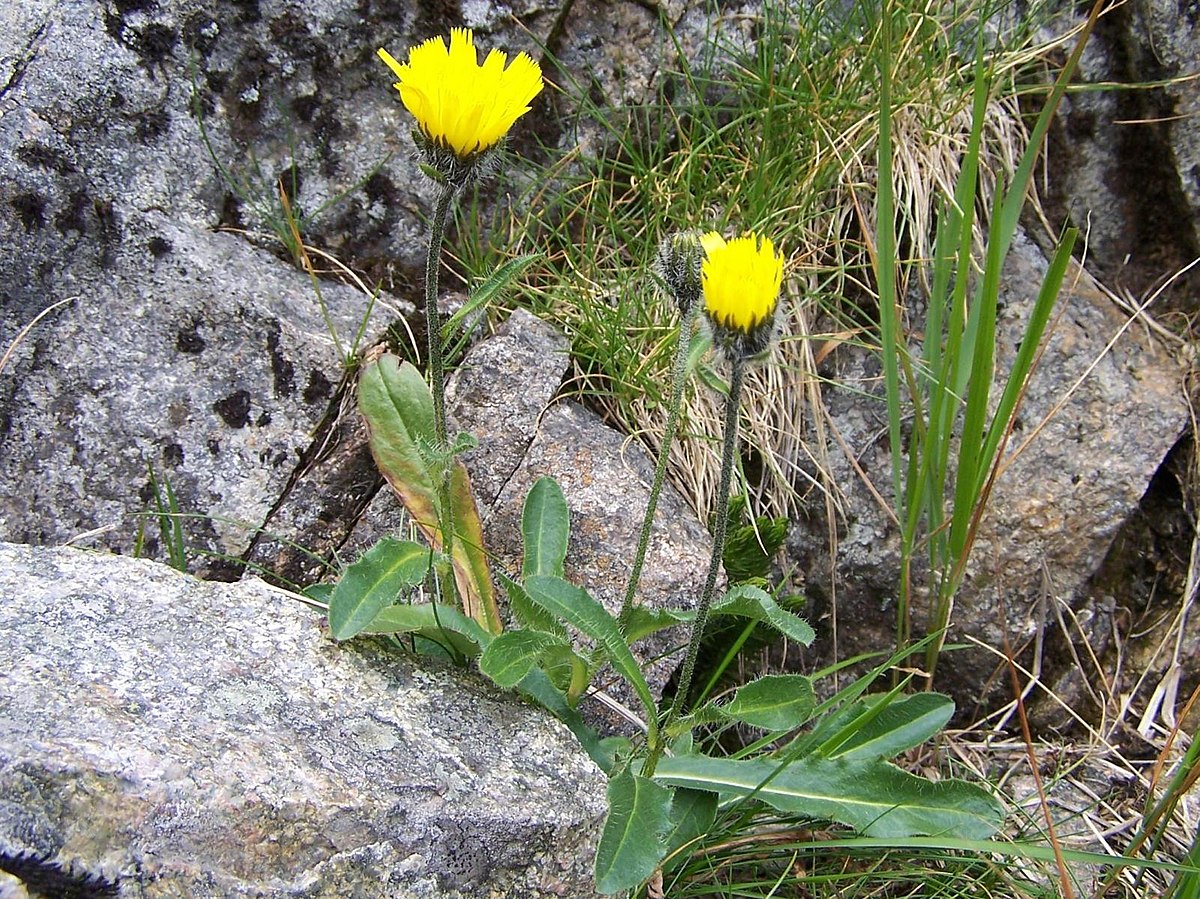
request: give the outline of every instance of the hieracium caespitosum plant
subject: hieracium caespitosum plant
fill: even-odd
[[[502,630],[480,523],[465,467],[455,454],[470,442],[464,435],[451,443],[447,431],[444,364],[446,334],[438,309],[438,274],[446,221],[453,201],[468,187],[497,169],[506,135],[544,86],[539,65],[523,52],[513,57],[493,48],[481,64],[471,30],[453,29],[448,43],[439,36],[411,48],[404,63],[381,48],[377,53],[394,73],[401,101],[417,122],[412,135],[425,172],[437,185],[425,271],[426,368],[428,381],[411,365],[386,354],[365,365],[359,383],[359,406],[369,426],[371,450],[376,463],[435,552],[423,555],[433,563],[439,597],[493,634]],[[367,564],[380,574],[361,578],[365,585],[340,583],[330,600],[330,625],[335,637],[343,639],[365,630],[395,600],[396,590],[423,579],[420,545],[404,541],[390,541],[376,546]],[[431,607],[439,628],[445,616]]]
[[[668,712],[661,733],[665,736],[682,709],[689,691],[722,560],[727,527],[730,484],[738,436],[738,420],[745,368],[750,360],[766,352],[776,332],[776,315],[783,276],[783,260],[768,237],[751,232],[729,241],[714,231],[700,237],[701,248],[700,277],[702,309],[711,330],[714,346],[730,364],[730,382],[724,410],[722,450],[711,558],[692,628],[675,698]],[[650,776],[664,745],[652,746],[643,773]]]
[[[702,267],[706,249],[724,241],[714,231],[704,235],[694,231],[672,233],[661,241],[656,254],[655,271],[667,293],[680,311],[680,325],[672,371],[672,385],[668,408],[668,417],[659,450],[657,465],[619,617],[622,631],[628,633],[630,618],[635,606],[636,592],[644,565],[658,500],[664,483],[671,449],[680,422],[687,379],[689,352],[702,305]]]

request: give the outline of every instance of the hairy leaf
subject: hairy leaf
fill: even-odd
[[[716,616],[732,615],[763,622],[795,642],[808,647],[815,638],[815,633],[805,620],[781,608],[770,595],[760,588],[749,585],[740,585],[733,588],[713,604],[709,615]]]
[[[595,879],[598,891],[603,894],[613,894],[634,888],[650,877],[663,859],[665,852],[663,837],[670,826],[669,813],[673,791],[651,779],[625,771],[610,779],[607,791],[609,810],[596,855]]]
[[[348,639],[363,631],[383,610],[397,601],[401,590],[419,584],[425,577],[429,569],[432,554],[428,548],[414,542],[385,537],[347,568],[329,596],[328,620],[332,635],[339,640]]]
[[[564,646],[564,641],[553,635],[531,630],[511,630],[497,636],[489,643],[480,660],[480,670],[503,688],[511,688],[520,683],[537,664],[544,652],[552,646]]]
[[[524,549],[522,571],[525,578],[536,575],[563,576],[563,565],[568,546],[570,523],[569,509],[560,487],[552,477],[542,477],[531,487],[524,504],[522,522]]]
[[[815,705],[815,701],[810,679],[801,675],[766,675],[739,688],[729,703],[719,708],[725,717],[741,721],[768,730],[781,731],[794,729],[807,721]]]
[[[722,759],[699,756],[662,758],[655,772],[655,778],[676,786],[755,798],[784,812],[832,820],[850,826],[869,836],[892,837],[951,834],[970,839],[983,839],[994,833],[1003,821],[1003,809],[995,798],[977,786],[953,779],[934,782],[905,773],[887,762],[808,756],[781,768],[779,762],[767,759],[745,760]]]

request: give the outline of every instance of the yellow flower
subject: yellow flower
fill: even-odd
[[[543,88],[540,66],[525,53],[518,53],[509,65],[507,53],[492,49],[480,67],[472,32],[465,29],[452,29],[448,49],[443,37],[434,38],[410,49],[407,63],[402,64],[382,48],[377,53],[399,78],[395,85],[405,106],[413,115],[421,132],[435,145],[451,150],[460,160],[482,152],[499,143],[519,117],[529,110],[531,101]]]
[[[705,252],[701,273],[706,312],[716,328],[729,332],[728,337],[758,337],[757,332],[772,326],[783,277],[783,257],[777,254],[770,239],[751,232],[727,242],[717,232],[709,232],[700,239]]]

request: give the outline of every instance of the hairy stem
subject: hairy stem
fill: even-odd
[[[434,406],[435,452],[438,460],[436,474],[440,519],[438,523],[442,539],[442,551],[450,562],[448,574],[443,588],[454,606],[458,604],[452,557],[455,528],[451,498],[451,460],[446,421],[443,347],[438,306],[438,274],[447,217],[456,191],[451,183],[443,183],[439,187],[430,227],[430,237],[425,276],[425,304],[428,358],[428,374]]]
[[[738,437],[738,419],[744,376],[745,360],[738,354],[733,360],[729,390],[725,406],[723,447],[714,526],[712,553],[705,583],[691,631],[686,655],[675,697],[642,770],[642,776],[651,777],[664,748],[670,727],[681,713],[693,680],[696,662],[723,557],[727,528],[730,486],[734,459]]]
[[[634,607],[636,593],[645,561],[657,505],[665,479],[671,447],[677,432],[682,413],[683,401],[687,378],[687,366],[690,347],[701,305],[695,302],[681,320],[672,373],[672,387],[668,417],[658,457],[655,474],[639,536],[638,543],[619,617],[619,623],[623,633],[627,632],[630,616]]]

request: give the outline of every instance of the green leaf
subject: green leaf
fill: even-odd
[[[456,609],[444,605],[423,603],[392,605],[380,612],[361,632],[365,634],[415,634],[435,642],[448,644],[461,654],[470,657],[477,655],[481,649],[486,648],[492,637],[482,626]]]
[[[785,517],[774,518],[765,516],[757,516],[753,522],[746,522],[746,496],[740,495],[731,498],[727,518],[727,530],[726,541],[722,556],[722,564],[730,583],[739,584],[765,578],[769,575],[772,561],[786,539],[791,522]]]
[[[712,827],[718,807],[718,795],[712,792],[680,788],[674,791],[674,796],[669,815],[671,826],[665,837],[666,857],[688,846],[706,835]]]
[[[662,837],[670,827],[669,812],[673,791],[649,779],[626,770],[609,780],[607,792],[609,811],[597,850],[595,872],[597,890],[603,894],[612,894],[635,888],[652,875],[666,853]]]
[[[710,612],[710,616],[738,616],[765,623],[793,641],[805,646],[810,645],[815,638],[815,633],[805,620],[781,608],[770,595],[760,588],[749,585],[740,585],[731,589],[720,599],[714,602]]]
[[[359,381],[358,400],[359,408],[368,425],[370,450],[378,468],[421,529],[427,534],[438,534],[438,503],[435,484],[422,447],[431,446],[435,439],[432,398],[422,375],[410,364],[388,354],[363,368]]]
[[[443,340],[447,340],[458,326],[484,304],[488,303],[535,261],[541,258],[541,254],[525,254],[512,259],[497,268],[493,274],[472,291],[469,300],[444,322],[441,329]]]
[[[834,748],[823,753],[828,756],[858,759],[887,759],[925,742],[939,732],[950,721],[956,705],[949,697],[935,693],[919,693],[913,695],[888,701],[886,697],[870,698],[861,704],[873,714],[867,723],[855,729]],[[871,708],[882,704],[883,708]]]
[[[377,466],[430,544],[439,550],[442,546],[442,513],[437,484],[444,465],[450,464],[450,500],[455,530],[451,562],[463,609],[494,634],[502,630],[482,536],[482,529],[466,469],[459,460],[435,453],[436,440],[432,397],[423,376],[411,365],[388,353],[364,368],[359,380],[358,403],[368,425],[370,449]]]
[[[480,659],[480,670],[501,687],[512,688],[522,681],[537,664],[544,652],[552,646],[564,646],[564,641],[556,636],[531,630],[512,630],[501,634],[492,639]]]
[[[335,639],[346,640],[363,631],[382,610],[396,602],[402,589],[419,584],[427,575],[432,555],[429,548],[414,542],[385,537],[347,568],[330,595],[328,614],[329,626]]]
[[[767,730],[782,731],[794,729],[807,721],[815,705],[815,700],[810,679],[801,675],[766,675],[739,688],[731,702],[719,708],[725,717],[741,721]]]
[[[455,459],[450,474],[450,496],[455,534],[452,552],[455,580],[463,610],[493,634],[498,634],[504,629],[495,596],[491,577],[489,558],[484,544],[482,524],[471,488],[468,471],[460,460]],[[440,534],[430,539],[440,547]]]
[[[567,636],[566,628],[552,615],[540,606],[532,602],[523,586],[499,571],[498,576],[507,594],[513,616],[521,627],[563,637]]]
[[[626,635],[629,642],[633,643],[656,632],[694,619],[695,613],[668,609],[656,609],[644,606],[634,606],[630,611],[626,627]]]
[[[1003,810],[997,800],[979,787],[957,780],[930,781],[906,773],[886,762],[807,756],[781,768],[779,762],[766,759],[748,760],[716,759],[701,755],[662,758],[655,772],[655,778],[676,786],[755,798],[783,812],[833,820],[871,836],[896,837],[951,834],[968,839],[983,839],[997,831],[1003,819]]]
[[[560,620],[567,623],[594,640],[606,653],[613,668],[631,684],[642,702],[648,717],[653,718],[657,713],[657,707],[637,661],[625,641],[616,619],[584,590],[556,577],[546,576],[533,576],[526,581],[525,588],[530,599]]]
[[[553,478],[543,476],[533,485],[525,500],[522,519],[522,532],[524,543],[524,554],[522,570],[524,577],[539,575],[563,577],[563,566],[568,546],[570,522],[569,510],[561,489]]]

